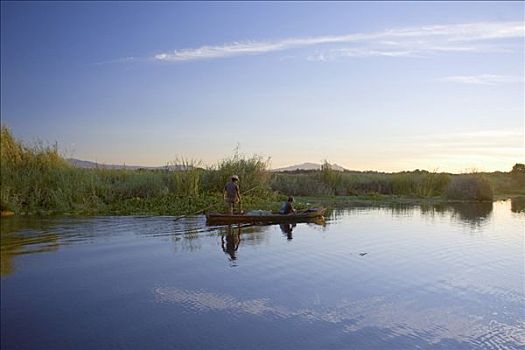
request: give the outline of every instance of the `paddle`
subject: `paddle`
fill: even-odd
[[[197,211],[193,213],[187,214],[174,219],[174,221],[178,221],[180,219],[190,216],[196,215],[217,205],[218,204],[213,204],[209,206],[208,206]],[[242,195],[244,195],[250,192],[259,187],[259,185],[256,186],[248,190],[243,192]],[[239,203],[240,207],[240,211],[242,212],[242,202],[240,201]]]
[[[213,204],[209,206],[199,210],[193,213],[188,214],[175,218],[174,222],[175,221],[178,221],[179,219],[186,218],[186,217],[196,215],[202,212],[215,206],[217,204]]]

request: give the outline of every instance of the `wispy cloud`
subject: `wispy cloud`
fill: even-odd
[[[155,302],[162,304],[174,304],[191,310],[196,313],[225,312],[261,319],[268,317],[284,320],[293,320],[319,324],[328,324],[344,332],[355,332],[372,327],[385,329],[395,335],[409,335],[425,333],[430,344],[436,344],[443,340],[453,339],[459,342],[477,339],[494,328],[494,324],[482,322],[484,317],[464,317],[464,307],[459,303],[446,307],[439,305],[424,307],[411,300],[401,299],[395,295],[374,296],[352,300],[341,299],[333,301],[330,306],[312,304],[306,307],[294,308],[277,304],[272,299],[240,299],[231,295],[219,294],[210,291],[181,289],[174,287],[158,287],[152,290]],[[499,290],[491,285],[482,287],[471,284],[466,285],[457,276],[463,276],[463,271],[455,271],[456,276],[444,276],[439,287],[453,292],[468,288],[482,294],[491,289]],[[497,330],[503,334],[523,335],[520,325],[500,323]],[[504,294],[505,301],[522,302],[523,298],[518,292],[509,292]]]
[[[137,59],[139,58],[128,56],[130,57],[125,57],[111,60],[95,62],[94,64],[97,65],[116,64],[121,63],[126,63],[135,62],[141,60],[145,60],[143,59]]]
[[[356,33],[328,36],[301,37],[264,41],[245,41],[219,45],[207,45],[195,48],[186,48],[157,53],[152,58],[157,61],[174,61],[174,62],[222,58],[246,55],[254,55],[307,47],[326,45],[354,45],[349,48],[328,48],[327,52],[309,57],[312,59],[327,60],[342,57],[375,56],[405,57],[410,56],[414,57],[439,52],[478,52],[495,51],[506,52],[510,49],[501,45],[494,45],[494,41],[501,39],[524,38],[525,27],[523,22],[483,22],[462,24],[440,25],[388,29],[380,32]]]
[[[509,142],[515,141],[520,139],[524,137],[524,131],[515,129],[494,129],[492,130],[484,130],[470,131],[450,133],[440,134],[431,134],[415,136],[412,138],[419,139],[430,140],[428,139],[453,140],[478,139],[484,142],[488,140],[495,140]]]
[[[519,77],[502,75],[490,74],[483,74],[479,75],[471,75],[451,76],[445,77],[439,80],[457,83],[467,84],[482,85],[497,85],[507,83],[521,82],[524,80]]]

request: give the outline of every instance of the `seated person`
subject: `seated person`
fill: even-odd
[[[294,199],[291,195],[286,202],[283,205],[279,211],[279,214],[288,215],[286,214],[294,213],[294,214],[296,213],[296,209],[293,208],[293,205]]]

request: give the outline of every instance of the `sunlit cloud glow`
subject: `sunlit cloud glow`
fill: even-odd
[[[404,161],[420,165],[423,161],[429,164],[441,164],[446,166],[439,170],[458,172],[467,171],[474,168],[481,171],[504,170],[509,170],[512,164],[525,161],[524,130],[501,129],[503,130],[487,130],[441,134],[435,134],[416,136],[406,139],[407,143],[406,147],[413,149],[414,143],[418,144],[417,151],[403,151],[404,154],[413,153]]]

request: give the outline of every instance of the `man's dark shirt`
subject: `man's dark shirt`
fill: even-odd
[[[292,203],[287,201],[287,203],[286,201],[280,210],[279,213],[282,214],[288,214],[292,212],[293,210],[293,208]]]
[[[238,197],[239,188],[237,184],[233,182],[228,182],[225,186],[224,190],[226,191],[226,198],[231,201],[235,201]]]

